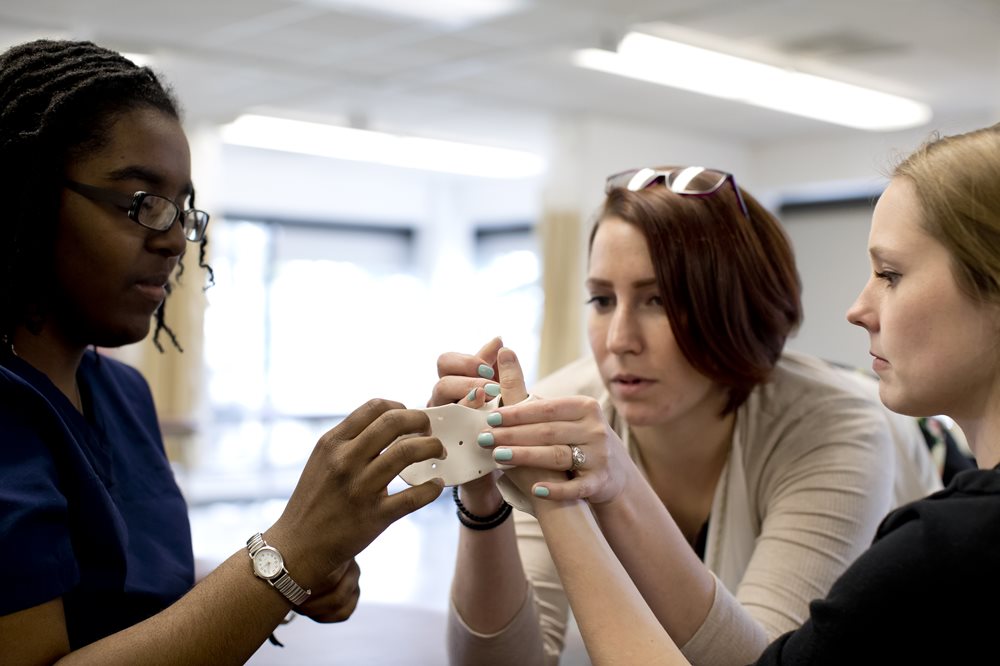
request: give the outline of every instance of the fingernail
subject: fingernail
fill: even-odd
[[[497,461],[508,461],[512,459],[512,450],[508,448],[498,448],[494,450],[494,459]]]
[[[502,423],[502,415],[497,412],[492,412],[487,416],[486,420],[489,426],[500,426]]]
[[[491,397],[495,397],[499,395],[501,388],[499,384],[494,383],[486,384],[485,389],[486,394]]]
[[[548,488],[539,486],[534,488],[533,492],[535,496],[540,497],[547,497],[551,494]]]
[[[477,389],[473,388],[467,396],[467,400],[471,401],[475,399]]]
[[[495,443],[494,437],[492,433],[480,433],[477,438],[477,443],[482,447],[492,447]]]
[[[439,486],[443,488],[445,485],[445,483],[443,479],[439,477],[435,477],[431,479],[430,480],[430,481]]]
[[[492,379],[494,376],[494,370],[489,366],[481,363],[478,367],[478,373],[480,377],[487,379]]]

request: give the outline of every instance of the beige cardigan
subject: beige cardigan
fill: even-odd
[[[706,620],[682,650],[694,664],[746,664],[754,661],[772,639],[800,625],[807,618],[809,601],[824,596],[834,580],[868,546],[882,517],[892,508],[937,490],[941,485],[916,421],[884,410],[877,398],[877,382],[859,374],[834,369],[814,358],[786,350],[768,383],[757,387],[737,412],[731,451],[714,496],[704,562],[717,578],[715,599]],[[452,606],[449,625],[449,650],[453,663],[508,664],[557,663],[564,644],[569,607],[559,579],[535,518],[515,511],[520,554],[531,588],[530,600],[503,631],[487,636],[470,631]],[[606,416],[642,471],[642,462],[629,440],[629,427],[614,410],[591,357],[573,363],[538,383],[531,393],[543,397],[585,394],[601,400]]]

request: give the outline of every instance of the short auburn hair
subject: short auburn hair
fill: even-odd
[[[791,245],[779,222],[757,200],[741,189],[750,217],[744,216],[733,189],[727,186],[708,196],[679,195],[658,183],[637,191],[617,187],[609,191],[590,236],[590,248],[602,220],[617,218],[638,228],[646,239],[659,290],[674,337],[684,357],[699,372],[728,390],[728,401],[722,413],[727,415],[743,404],[754,387],[767,380],[781,354],[787,337],[802,322],[801,286]]]

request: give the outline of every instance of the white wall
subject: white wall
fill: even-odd
[[[845,317],[846,310],[854,301],[871,272],[866,250],[871,211],[871,207],[863,204],[848,206],[792,211],[782,215],[782,221],[792,241],[803,286],[804,321],[796,336],[789,340],[788,347],[859,368],[870,367],[868,336],[864,330],[848,323]]]
[[[473,258],[473,231],[477,225],[539,220],[546,209],[575,211],[583,228],[578,249],[581,273],[586,262],[586,239],[594,213],[602,199],[604,178],[610,173],[631,167],[668,164],[699,164],[729,170],[767,206],[776,211],[782,202],[872,195],[884,188],[885,176],[896,160],[928,138],[926,129],[885,134],[862,133],[793,139],[754,146],[665,127],[634,124],[592,115],[566,117],[552,124],[546,176],[520,180],[495,180],[438,174],[225,145],[214,156],[211,206],[218,211],[298,219],[405,225],[418,229],[418,269],[443,290],[468,268]],[[867,343],[862,332],[848,325],[842,315],[867,277],[866,249],[868,212],[827,210],[799,213],[782,220],[792,237],[804,283],[805,324],[791,345],[824,357],[854,364],[867,365]],[[989,124],[989,117],[942,121],[939,127],[946,134]],[[200,131],[198,142],[211,143]],[[578,295],[581,304],[584,297],[581,283]],[[199,181],[199,192],[210,191]]]

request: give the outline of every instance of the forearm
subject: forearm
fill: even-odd
[[[644,600],[622,564],[608,545],[587,505],[578,501],[566,502],[536,502],[536,513],[580,629],[592,663],[599,666],[606,664],[688,664]]]
[[[106,666],[117,664],[241,664],[247,661],[292,607],[280,593],[252,573],[250,561],[244,550],[233,555],[177,602],[162,612],[140,623],[85,647],[63,658],[59,664],[99,664]]]
[[[468,626],[479,633],[494,633],[506,626],[524,604],[527,586],[517,547],[517,540],[513,518],[508,518],[502,525],[488,530],[475,530],[459,525],[460,531],[455,573],[452,585],[452,596],[459,615]],[[477,515],[488,515],[494,513],[503,500],[496,486],[492,483],[486,488],[477,488],[470,492],[461,491],[460,497],[468,510]]]
[[[623,493],[612,502],[597,504],[593,507],[604,536],[659,621],[679,645],[684,645],[702,625],[712,606],[715,590],[715,579],[697,556],[652,488],[636,473]]]

